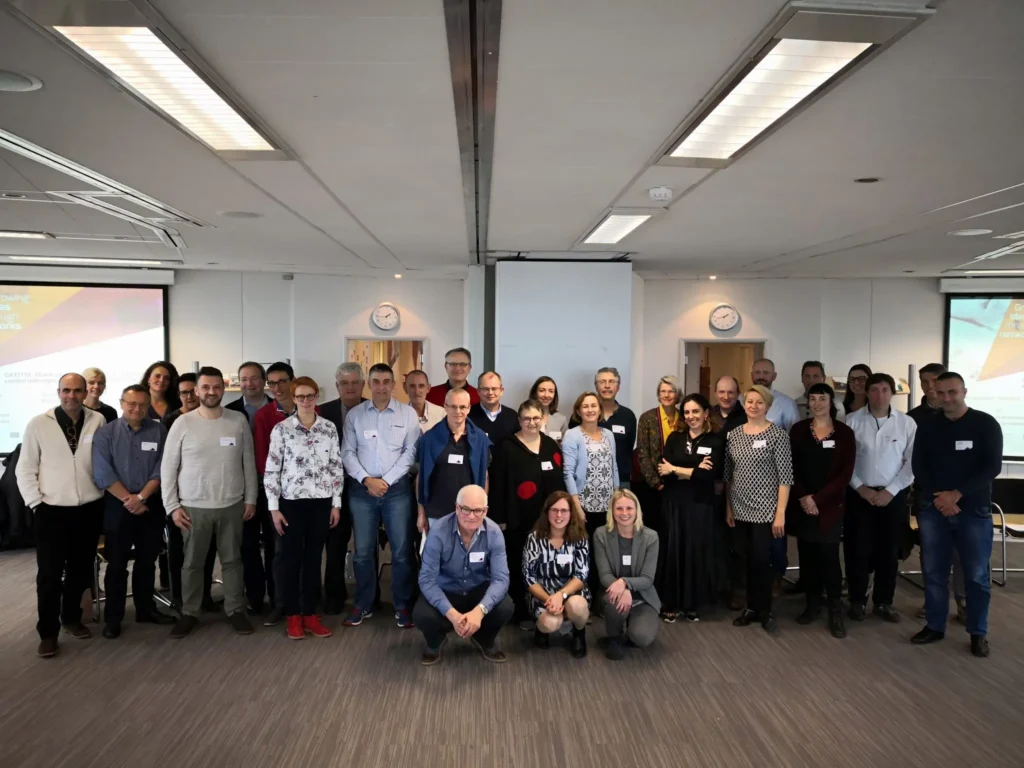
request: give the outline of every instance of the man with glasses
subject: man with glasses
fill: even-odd
[[[616,398],[620,388],[621,378],[617,369],[613,367],[602,367],[595,375],[595,386],[601,410],[598,426],[610,430],[614,437],[616,449],[616,459],[620,480],[619,487],[628,489],[632,466],[633,450],[636,442],[637,426],[637,418],[632,410],[618,403]],[[580,422],[574,415],[568,424],[570,428],[580,426]]]
[[[20,456],[15,472],[18,488],[26,504],[33,512],[36,533],[38,633],[41,639],[37,652],[40,657],[54,657],[59,652],[58,635],[62,628],[76,639],[88,639],[92,633],[82,623],[81,598],[92,582],[92,569],[102,522],[102,490],[95,485],[92,474],[92,445],[95,435],[106,423],[101,414],[84,407],[87,383],[79,373],[67,373],[59,379],[57,392],[61,404],[33,418],[25,428]]]
[[[104,506],[105,549],[107,564],[105,581],[106,603],[104,638],[111,639],[119,638],[126,604],[129,559],[133,559],[132,574],[132,591],[137,623],[174,624],[173,618],[158,611],[153,598],[155,583],[155,562],[162,548],[165,517],[160,494],[160,467],[167,433],[161,423],[147,418],[150,401],[148,388],[135,384],[123,389],[120,401],[122,417],[99,429],[93,443],[93,478],[97,487],[105,489]]]
[[[823,363],[814,359],[803,363],[801,374],[801,380],[804,390],[804,394],[795,400],[800,420],[811,418],[808,403],[808,392],[811,386],[818,383],[828,383],[824,368]],[[841,397],[835,396],[833,400],[837,411],[836,420],[845,422],[845,408]]]
[[[429,402],[439,406],[443,406],[447,392],[453,389],[463,389],[470,393],[472,406],[480,402],[479,393],[474,387],[468,384],[468,377],[472,369],[470,352],[464,348],[460,347],[448,351],[445,356],[445,369],[447,377],[447,381],[430,389],[427,396]]]
[[[469,420],[490,437],[492,445],[496,446],[505,439],[515,434],[519,430],[518,416],[515,410],[500,404],[504,389],[501,377],[495,372],[484,372],[478,379],[478,390],[480,402],[470,407]]]
[[[506,662],[506,656],[497,646],[496,639],[501,629],[512,617],[514,608],[508,594],[510,580],[504,538],[499,526],[487,518],[487,493],[477,485],[468,485],[461,489],[456,499],[455,511],[441,519],[428,533],[419,578],[420,595],[414,611],[414,618],[427,643],[420,662],[426,666],[436,664],[440,659],[447,633],[452,630],[472,643],[488,661],[499,663]]]
[[[467,418],[470,410],[468,393],[460,390],[448,391],[445,404],[446,418],[420,437],[417,453],[419,463],[417,528],[423,535],[441,518],[451,513],[456,497],[463,487],[470,485],[486,486],[491,443],[487,435]]]
[[[272,402],[272,398],[266,395],[265,391],[267,374],[262,365],[252,361],[247,361],[238,368],[239,383],[242,393],[241,397],[225,406],[228,410],[236,411],[245,415],[252,429],[256,414],[262,407]]]

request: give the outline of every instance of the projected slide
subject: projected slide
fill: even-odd
[[[102,400],[120,412],[118,401],[121,390],[129,384],[138,382],[149,363],[166,357],[163,313],[164,291],[160,288],[124,288],[112,287],[0,284],[0,453],[9,453],[20,442],[23,430],[29,419],[58,403],[56,392],[59,377],[65,372],[80,372],[89,367],[98,367],[107,374],[107,391]]]
[[[1024,297],[972,297],[950,296],[947,355],[950,369],[964,376],[968,392],[968,405],[991,414],[1000,422],[1004,433],[1004,456],[1024,457]]]

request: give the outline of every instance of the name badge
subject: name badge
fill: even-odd
[[[556,555],[556,563],[559,565],[569,565],[572,561],[572,555],[568,553],[560,553]]]
[[[364,439],[370,439],[378,437],[377,430],[364,430],[363,435],[364,433]]]
[[[82,440],[82,444],[89,444],[93,442],[93,436],[94,435],[91,434],[83,436]]]
[[[622,435],[626,434],[626,430],[624,425],[612,425],[611,430],[614,434],[622,434]]]
[[[829,439],[831,440],[825,440],[821,442],[822,448],[835,448],[835,440]]]
[[[470,563],[483,563],[485,560],[486,552],[470,552],[469,557]]]
[[[562,432],[560,431],[555,431],[548,433],[551,438],[556,440],[560,440],[562,437]]]
[[[632,559],[631,555],[622,555],[622,564],[625,566],[631,566]]]
[[[697,451],[697,455],[711,455],[712,451],[712,448],[708,446],[698,446]]]
[[[220,445],[223,447],[233,447],[236,445],[236,441],[235,437],[220,437]]]
[[[462,465],[464,457],[460,454],[449,454],[448,459],[448,464],[458,465]]]
[[[751,446],[755,449],[764,448],[767,446],[767,441],[763,439],[761,440],[753,440],[753,446]]]
[[[141,444],[141,450],[154,452],[158,450],[158,442],[151,442],[143,441]]]
[[[542,461],[541,464],[542,471],[550,471],[554,469],[552,461]]]
[[[973,449],[973,441],[965,440],[967,441],[956,441],[955,446],[955,450],[960,451]]]

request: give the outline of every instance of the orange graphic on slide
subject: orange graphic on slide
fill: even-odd
[[[1024,371],[1024,307],[1018,299],[1012,299],[1005,313],[981,371],[978,377],[978,381],[993,379],[1019,372]]]

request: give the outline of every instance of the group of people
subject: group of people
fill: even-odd
[[[617,402],[620,373],[604,367],[568,413],[560,412],[557,383],[541,376],[516,410],[504,405],[501,375],[489,370],[470,385],[471,353],[460,347],[445,354],[446,383],[433,387],[419,369],[405,375],[406,404],[394,397],[395,373],[388,365],[341,364],[335,374],[338,398],[319,405],[320,387],[285,364],[244,363],[238,370],[241,398],[223,406],[225,377],[213,366],[181,376],[170,362],[158,361],[120,395],[121,417],[101,400],[106,380],[98,369],[64,375],[58,385],[59,405],[28,422],[16,480],[37,521],[39,656],[57,655],[60,628],[79,639],[92,635],[81,621],[81,597],[88,587],[99,534],[104,532],[107,565],[104,637],[121,636],[130,558],[136,621],[173,625],[170,636],[183,639],[195,629],[203,611],[218,610],[210,592],[215,555],[221,562],[225,612],[236,633],[252,633],[251,616],[271,627],[285,621],[289,639],[331,636],[317,612],[342,614],[348,597],[344,569],[351,538],[356,592],[342,625],[357,627],[379,606],[378,559],[383,539],[391,548],[391,588],[396,626],[421,629],[426,642],[422,664],[436,664],[449,631],[469,639],[488,661],[505,661],[496,636],[508,621],[532,632],[538,649],[562,634],[573,657],[587,654],[586,627],[593,611],[604,617],[611,660],[652,643],[661,621],[696,620],[725,593],[741,627],[758,622],[771,633],[779,631],[771,606],[786,565],[785,536],[796,536],[806,607],[797,622],[812,624],[826,607],[831,634],[844,637],[839,542],[843,538],[851,620],[864,620],[871,572],[873,614],[898,622],[892,602],[912,486],[926,577],[927,627],[912,639],[923,644],[943,638],[947,619],[949,574],[955,550],[963,574],[966,623],[975,655],[987,655],[991,484],[1001,467],[1001,433],[993,418],[966,407],[963,379],[933,364],[921,370],[926,399],[908,415],[892,408],[893,378],[855,365],[844,402],[838,402],[818,361],[803,366],[804,396],[795,401],[774,389],[774,364],[759,359],[741,401],[737,379],[725,376],[715,384],[716,406],[701,394],[683,395],[673,376],[658,382],[658,406],[639,416]],[[159,612],[152,595],[166,527],[169,586],[179,617]]]

